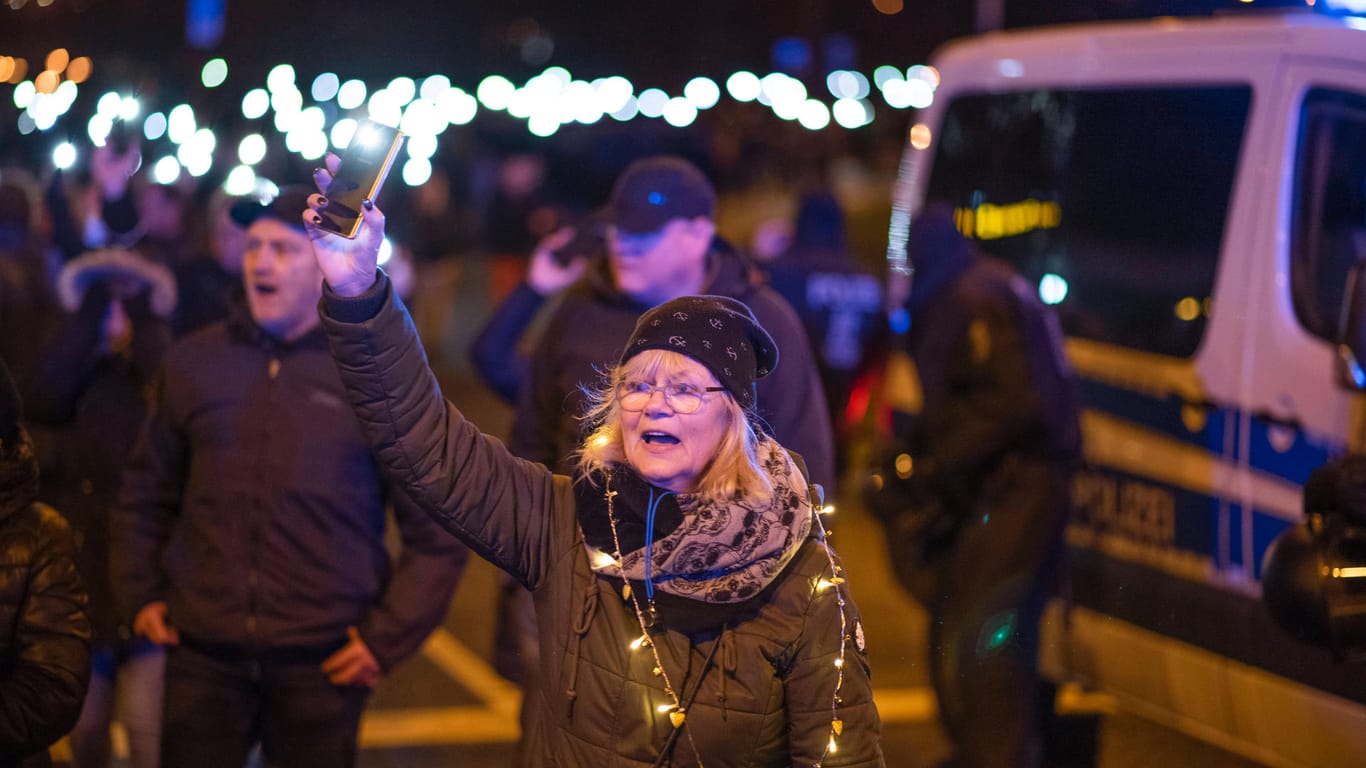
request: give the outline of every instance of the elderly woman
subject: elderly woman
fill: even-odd
[[[349,396],[385,471],[444,527],[534,592],[544,672],[531,701],[533,724],[523,762],[539,766],[881,766],[880,723],[872,698],[861,624],[838,559],[828,545],[799,461],[754,427],[755,380],[776,366],[779,351],[745,305],[719,296],[685,296],[644,313],[608,382],[594,395],[593,430],[582,446],[574,479],[512,456],[501,443],[480,433],[441,395],[407,312],[375,264],[385,219],[370,205],[358,238],[347,240],[317,228],[318,195],[303,214],[327,283],[320,311]]]

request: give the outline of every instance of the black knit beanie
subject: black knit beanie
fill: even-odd
[[[681,297],[654,307],[640,317],[620,359],[621,364],[644,350],[657,349],[672,351],[687,356],[706,367],[744,408],[754,407],[757,379],[770,373],[778,364],[778,349],[772,338],[761,326],[748,306],[737,300],[724,296],[702,295]]]

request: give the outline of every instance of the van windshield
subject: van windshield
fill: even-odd
[[[949,104],[937,141],[926,199],[949,201],[959,209],[960,226],[987,251],[1006,260],[1037,285],[1044,300],[1055,305],[1067,334],[1170,356],[1189,357],[1196,351],[1213,308],[1210,298],[1252,92],[1247,85],[1091,90],[1034,90],[959,96]]]

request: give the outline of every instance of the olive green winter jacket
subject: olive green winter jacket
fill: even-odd
[[[534,591],[544,675],[527,706],[534,708],[525,759],[527,765],[620,768],[655,765],[675,726],[660,705],[668,702],[650,650],[630,646],[642,634],[636,614],[615,581],[593,573],[577,519],[572,480],[510,454],[500,442],[480,433],[440,392],[408,314],[382,275],[373,291],[354,300],[326,294],[322,319],[350,398],[385,471],[448,530]],[[881,766],[880,725],[872,694],[857,607],[845,598],[845,633],[840,633],[839,590],[817,588],[831,567],[822,545],[809,539],[755,608],[690,637],[669,629],[655,636],[655,646],[673,684],[691,704],[664,765],[739,768],[790,766]],[[842,668],[843,680],[836,708],[833,693]],[[836,667],[842,639],[846,647],[843,668]],[[835,751],[829,749],[838,719]]]

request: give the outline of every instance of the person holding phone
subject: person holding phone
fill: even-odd
[[[116,602],[137,633],[167,648],[161,754],[163,768],[240,768],[258,741],[268,765],[328,768],[355,765],[358,722],[371,689],[382,675],[414,651],[443,618],[467,556],[463,547],[385,482],[346,400],[315,311],[323,281],[298,212],[307,202],[307,189],[287,186],[273,203],[257,206],[248,227],[243,272],[244,296],[226,321],[207,326],[174,343],[164,356],[154,401],[125,471],[113,521],[112,567]],[[403,546],[392,563],[383,539],[390,506]]]
[[[555,269],[553,254],[570,243],[549,242],[533,256],[528,282],[514,291],[489,321],[489,329],[503,335],[501,343],[486,333],[475,348],[481,355],[478,368],[490,382],[502,379],[502,391],[515,389],[494,371],[521,371],[509,448],[516,454],[566,474],[573,473],[573,455],[584,436],[585,387],[593,385],[630,335],[640,313],[665,301],[689,294],[723,295],[746,303],[784,352],[784,367],[758,382],[760,396],[757,413],[766,431],[805,460],[812,481],[828,489],[835,488],[834,439],[816,362],[798,316],[781,296],[766,285],[751,263],[715,233],[716,192],[707,176],[691,162],[676,156],[650,156],[630,163],[616,180],[608,203],[597,216],[598,244],[577,268]],[[500,636],[523,635],[523,645],[535,636],[533,612],[525,590],[506,590],[500,610]],[[533,653],[522,651],[519,657],[500,656],[498,670],[523,681],[534,678],[539,661]],[[559,293],[523,360],[518,339],[551,291]]]
[[[589,394],[591,432],[581,443],[572,477],[514,456],[498,441],[481,433],[441,394],[409,314],[376,264],[384,226],[383,212],[370,203],[355,241],[320,228],[320,195],[301,214],[326,281],[320,315],[350,401],[386,474],[442,526],[533,592],[543,667],[526,705],[535,710],[522,758],[523,765],[883,766],[880,725],[872,694],[861,620],[838,557],[827,544],[805,465],[757,425],[758,384],[779,366],[779,347],[749,307],[733,298],[708,295],[679,296],[644,312],[619,350],[609,379]]]

